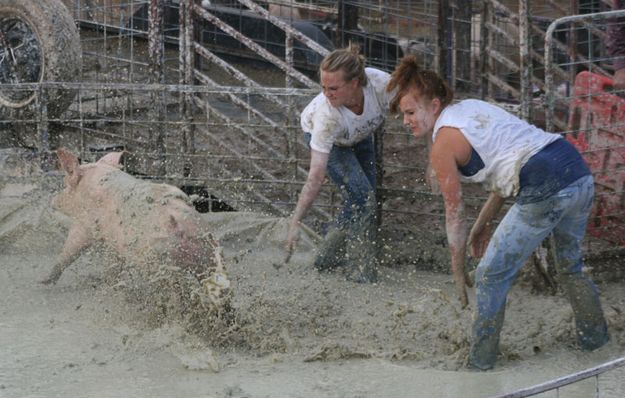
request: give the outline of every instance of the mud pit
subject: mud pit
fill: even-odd
[[[159,311],[157,303],[169,300],[168,285],[138,277],[131,268],[100,248],[90,250],[67,269],[55,287],[37,283],[47,275],[66,236],[68,220],[49,206],[51,197],[62,185],[60,173],[44,174],[25,159],[21,162],[5,162],[0,169],[0,291],[4,292],[0,316],[0,397],[44,396],[141,397],[199,396],[204,397],[394,397],[422,396],[439,397],[484,397],[545,381],[622,356],[625,350],[625,299],[623,280],[598,285],[613,340],[595,353],[584,353],[574,348],[572,313],[565,297],[532,294],[528,288],[517,284],[510,294],[502,338],[502,356],[495,371],[480,374],[463,370],[471,327],[471,310],[461,310],[455,299],[451,276],[415,270],[414,265],[383,267],[377,285],[360,285],[345,281],[339,274],[319,274],[310,266],[315,236],[304,235],[290,264],[283,264],[282,244],[287,220],[250,213],[205,213],[222,245],[233,289],[234,324],[209,323],[200,312]],[[599,379],[600,397],[622,397],[625,393],[625,369],[602,374]],[[594,378],[559,391],[562,397],[594,397]]]

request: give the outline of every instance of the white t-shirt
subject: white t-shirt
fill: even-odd
[[[487,191],[494,192],[503,197],[517,196],[519,188],[519,174],[521,169],[529,159],[547,145],[561,137],[560,135],[546,132],[539,128],[534,126],[496,106],[480,100],[463,100],[444,109],[438,117],[433,130],[433,141],[435,141],[438,131],[444,127],[451,127],[459,129],[479,155],[484,163],[484,167],[474,175],[469,177],[460,175],[461,181],[482,183]]]
[[[364,68],[368,79],[367,85],[363,87],[364,101],[363,114],[357,115],[347,108],[343,106],[336,108],[331,105],[323,93],[318,94],[306,107],[301,113],[301,125],[304,132],[310,133],[312,137],[310,145],[312,149],[324,153],[329,153],[333,145],[344,146],[351,146],[363,140],[379,128],[383,128],[387,111],[393,95],[386,92],[386,87],[390,79],[390,74],[373,68]]]

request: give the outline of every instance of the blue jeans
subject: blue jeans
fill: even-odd
[[[608,340],[607,327],[595,285],[582,272],[582,261],[581,246],[590,212],[594,194],[593,180],[591,176],[585,176],[543,201],[521,205],[517,203],[511,207],[495,231],[483,257],[476,270],[477,316],[473,326],[473,339],[468,365],[482,369],[493,368],[497,355],[501,328],[503,321],[507,294],[518,272],[532,253],[551,232],[555,241],[555,264],[558,280],[568,297],[574,312],[579,344],[584,349],[590,350],[600,347]]]
[[[338,187],[343,199],[343,204],[336,221],[336,228],[328,232],[323,242],[319,245],[314,264],[319,271],[330,270],[348,265],[348,279],[363,283],[375,282],[377,278],[377,249],[376,242],[377,238],[376,201],[376,164],[374,138],[373,134],[367,138],[350,147],[333,146],[329,156],[327,167],[327,173],[334,184]],[[310,145],[311,135],[305,132],[305,140]]]
[[[333,146],[329,156],[327,167],[327,174],[339,190],[343,198],[343,206],[337,218],[337,227],[342,228],[346,227],[357,218],[363,214],[375,213],[376,165],[374,139],[372,134],[367,138],[350,147]],[[310,145],[311,135],[304,132],[305,141]]]

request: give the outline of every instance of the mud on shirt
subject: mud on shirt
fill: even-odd
[[[460,130],[483,161],[484,167],[471,176],[460,175],[461,181],[468,182],[481,183],[487,191],[495,192],[502,197],[516,196],[520,187],[519,175],[522,168],[530,158],[551,143],[561,138],[558,134],[548,133],[539,128],[524,121],[496,106],[480,100],[469,99],[458,102],[443,109],[434,126],[432,138],[435,142],[439,130],[444,127],[451,127]]]
[[[351,146],[363,140],[379,128],[383,127],[385,120],[385,116],[393,95],[386,92],[386,87],[390,79],[390,74],[373,68],[364,68],[368,79],[367,84],[363,87],[364,101],[363,114],[357,115],[347,108],[343,106],[336,108],[331,105],[323,93],[318,94],[306,107],[301,113],[301,125],[304,132],[310,133],[312,137],[310,143],[311,149],[324,153],[329,153],[333,145],[342,146]]]

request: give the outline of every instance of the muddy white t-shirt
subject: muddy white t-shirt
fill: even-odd
[[[336,108],[331,105],[323,93],[318,94],[306,107],[301,114],[301,125],[304,132],[310,133],[312,137],[310,145],[312,149],[324,153],[329,153],[333,145],[344,146],[351,146],[363,140],[379,128],[383,128],[386,113],[393,95],[386,92],[386,87],[390,79],[390,74],[373,68],[364,68],[368,79],[367,85],[363,87],[364,101],[363,114],[357,115],[347,108],[343,106]]]
[[[461,181],[481,183],[487,191],[494,192],[503,197],[517,196],[519,188],[519,174],[521,169],[529,159],[547,145],[561,137],[560,135],[547,132],[518,118],[499,107],[480,100],[463,100],[444,109],[438,117],[433,130],[433,141],[435,141],[438,131],[444,127],[451,127],[459,129],[484,162],[484,167],[475,174],[468,177],[460,174]]]

